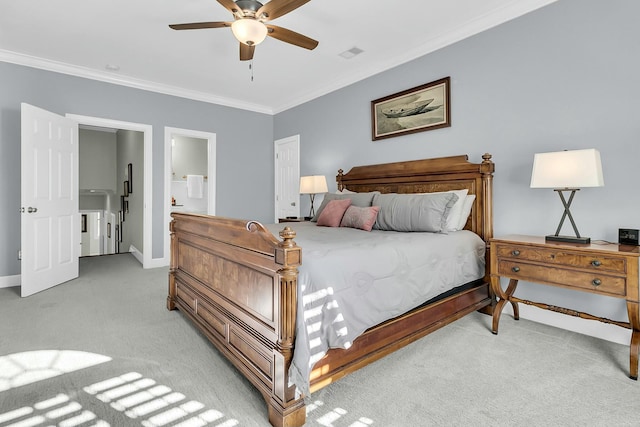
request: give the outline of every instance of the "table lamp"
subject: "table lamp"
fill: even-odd
[[[600,187],[604,186],[600,154],[597,149],[584,149],[580,150],[567,150],[558,152],[540,153],[535,153],[530,188],[552,188],[557,191],[564,207],[564,211],[555,234],[546,236],[545,240],[550,241],[586,244],[590,244],[590,238],[581,236],[570,211],[570,207],[576,192],[581,188],[588,187]],[[568,216],[576,236],[563,236],[559,234],[564,221]],[[568,200],[564,197],[564,192],[570,192]]]
[[[320,193],[324,193],[328,192],[327,182],[325,176],[319,175],[313,176],[305,176],[301,177],[300,182],[300,194],[310,194],[310,200],[311,204],[310,213],[308,219],[313,218],[315,214],[314,205],[314,199],[316,194]]]

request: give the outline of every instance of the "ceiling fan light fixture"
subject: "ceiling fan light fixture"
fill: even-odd
[[[250,46],[256,45],[262,42],[266,38],[268,30],[266,26],[261,22],[252,18],[242,18],[234,21],[231,26],[232,31],[234,35],[240,42]]]

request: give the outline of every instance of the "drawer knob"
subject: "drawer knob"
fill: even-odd
[[[520,271],[520,267],[515,266],[511,268],[512,272],[516,273]]]
[[[601,262],[598,260],[594,260],[591,262],[592,266],[597,267],[601,266]]]
[[[599,279],[595,279],[591,281],[594,286],[598,286],[601,285],[601,280]]]
[[[518,256],[520,255],[520,251],[518,250],[513,250],[512,253],[513,256]]]

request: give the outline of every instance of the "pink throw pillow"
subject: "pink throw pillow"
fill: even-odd
[[[346,210],[351,204],[351,199],[343,199],[341,200],[331,200],[325,207],[320,214],[317,221],[317,225],[321,226],[338,227]]]
[[[347,227],[361,229],[370,232],[375,222],[381,206],[361,207],[349,206],[344,215],[340,224],[341,227]]]

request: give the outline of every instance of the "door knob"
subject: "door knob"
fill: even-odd
[[[291,202],[291,206],[295,206],[296,205],[295,202]]]
[[[29,207],[27,210],[28,213],[33,213],[37,212],[37,208]]]

